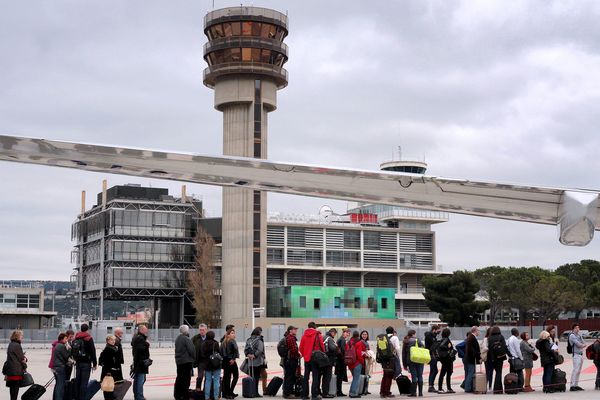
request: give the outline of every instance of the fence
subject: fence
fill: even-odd
[[[56,329],[27,329],[23,331],[24,335],[23,346],[41,347],[50,346],[62,330]],[[152,341],[154,347],[171,347],[179,333],[178,329],[149,330],[149,340]],[[286,329],[282,327],[271,327],[263,330],[264,342],[273,344],[279,341]],[[89,331],[97,345],[102,345],[105,341],[106,335],[114,333],[94,327]],[[397,329],[399,338],[404,337],[409,329],[414,329],[418,338],[424,339],[424,334],[431,328],[425,326],[421,327],[405,327]],[[462,341],[470,330],[470,327],[452,327],[451,332],[452,341]],[[540,326],[521,326],[516,328],[521,332],[529,332],[532,339],[536,339],[544,328]],[[248,328],[237,328],[236,335],[238,343],[242,343],[250,336],[252,329]],[[0,345],[7,345],[10,339],[11,330],[0,329]],[[375,328],[363,329],[368,332],[371,341],[375,340],[377,335],[383,333],[381,329]],[[510,337],[510,330],[514,327],[499,327],[506,338]],[[221,338],[225,333],[225,329],[214,329],[216,339]],[[126,334],[123,340],[125,346],[129,345],[132,334]],[[480,339],[484,337],[486,327],[481,327],[480,332]],[[298,338],[304,333],[304,328],[298,330]],[[190,333],[191,337],[198,332],[194,328]]]

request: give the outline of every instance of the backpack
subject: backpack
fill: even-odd
[[[287,336],[285,336],[278,342],[277,347],[277,349],[279,356],[283,358],[287,358],[289,354],[288,355],[289,351],[287,343]]]
[[[567,339],[567,347],[566,349],[568,354],[573,354],[573,347],[570,338],[571,338],[571,334],[570,333]]]
[[[432,357],[436,358],[440,358],[439,351],[441,343],[442,342],[438,340],[434,340],[434,341],[430,348],[430,352]]]
[[[355,365],[357,360],[356,356],[356,352],[354,347],[354,343],[350,342],[349,341],[348,346],[348,347],[345,352],[344,358],[344,362],[346,366],[351,366]]]
[[[377,336],[376,347],[376,362],[381,363],[379,364],[385,363],[389,361],[393,358],[393,350],[387,334],[381,334]]]
[[[495,360],[506,359],[507,354],[506,353],[506,348],[501,341],[497,340],[499,341],[494,341],[491,348],[492,353]]]
[[[78,338],[73,341],[71,345],[72,347],[72,355],[76,362],[86,362],[89,360],[87,354],[85,350],[85,346],[84,339],[80,338]]]
[[[455,346],[455,349],[459,358],[464,358],[466,350],[466,340],[459,343]]]

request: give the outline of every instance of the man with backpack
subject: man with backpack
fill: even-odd
[[[296,371],[299,365],[300,355],[298,351],[297,340],[297,333],[298,327],[289,325],[284,336],[279,342],[277,346],[277,350],[279,355],[283,360],[284,377],[283,388],[283,397],[286,399],[294,399],[296,398],[293,393],[294,386],[296,382]]]
[[[435,386],[436,377],[438,373],[438,365],[437,349],[440,343],[437,338],[441,330],[438,325],[432,325],[431,330],[425,333],[425,347],[430,350],[431,360],[429,364],[430,368],[430,374],[428,380],[429,386],[428,393],[437,393]]]
[[[383,375],[380,386],[380,397],[384,398],[387,397],[393,398],[394,397],[391,392],[391,387],[394,376],[396,347],[400,348],[398,338],[394,334],[394,328],[389,325],[386,329],[386,333],[377,336],[376,361],[382,365]],[[397,345],[395,345],[391,342],[396,338]]]
[[[579,333],[580,332],[580,328],[579,324],[573,324],[571,333],[569,334],[567,346],[567,353],[572,354],[573,360],[573,366],[571,378],[571,384],[570,391],[583,391],[584,389],[579,386],[579,380],[582,367],[583,363],[583,350],[585,346],[583,339]]]
[[[316,324],[313,322],[309,322],[308,327],[302,336],[299,348],[300,353],[305,361],[305,370],[302,394],[303,399],[307,399],[309,396],[309,378],[312,373],[312,383],[310,392],[312,400],[316,400],[320,389],[320,369],[317,364],[312,358],[313,352],[318,351],[324,352],[325,350],[321,333],[316,328]]]
[[[76,375],[75,392],[76,400],[86,400],[87,394],[88,383],[92,370],[95,370],[97,366],[97,359],[95,347],[93,339],[89,333],[89,326],[85,323],[81,325],[80,332],[77,333],[72,343],[72,354],[76,364]]]

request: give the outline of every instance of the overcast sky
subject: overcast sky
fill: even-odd
[[[426,159],[431,175],[552,186],[599,188],[600,164],[600,2],[594,1],[312,1],[255,1],[244,5],[265,6],[289,13],[289,86],[278,93],[278,109],[269,115],[269,159],[375,170],[402,145],[405,158]],[[212,7],[212,1],[36,1],[0,3],[0,133],[53,139],[194,152],[210,155],[222,154],[222,115],[213,108],[213,92],[202,85],[203,57],[203,17]],[[129,182],[170,188],[176,195],[181,189],[177,183],[0,162],[0,279],[68,279],[70,272],[70,226],[80,209],[80,190],[88,191],[87,208],[91,207],[105,177],[111,185]],[[556,227],[452,215],[449,222],[434,227],[437,234],[437,261],[447,270],[493,265],[554,267],[588,258],[600,259],[600,237],[584,248],[560,246]],[[320,205],[329,204],[338,212],[346,211],[344,202],[269,194],[269,211],[317,214]],[[221,215],[220,188],[188,184],[188,191],[202,197],[209,216]],[[241,3],[215,0],[215,9]]]

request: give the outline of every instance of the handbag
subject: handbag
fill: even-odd
[[[249,375],[249,371],[248,360],[246,357],[240,366],[240,370],[247,375]]]
[[[111,375],[107,375],[102,379],[101,386],[101,390],[104,392],[114,392],[115,387],[115,383],[114,379]]]
[[[558,353],[556,353],[555,357],[556,361],[555,365],[560,365],[564,363],[564,356]]]
[[[538,356],[535,352],[531,354],[532,358],[532,361],[537,361],[539,357]]]
[[[214,346],[213,348],[213,352],[209,357],[209,362],[211,366],[215,368],[220,369],[222,365],[223,359],[222,355],[219,353],[214,351]]]
[[[142,361],[142,362],[144,366],[144,367],[148,367],[152,365],[153,364],[153,360],[149,358],[150,359],[146,359]]]
[[[514,358],[510,360],[513,370],[518,371],[520,371],[524,369],[524,361],[518,358]]]
[[[34,384],[34,380],[31,374],[27,372],[24,372],[23,377],[23,378],[20,382],[20,387],[25,387],[30,386]]]
[[[314,350],[315,345],[316,347],[317,339],[318,335],[315,335],[315,340],[313,346],[313,350],[311,356],[311,361],[314,361],[318,368],[322,368],[327,367],[331,365],[329,358],[326,354],[326,353],[318,349]]]
[[[424,347],[419,347],[417,338],[415,345],[410,348],[410,361],[417,364],[429,364],[431,358],[430,351]]]

